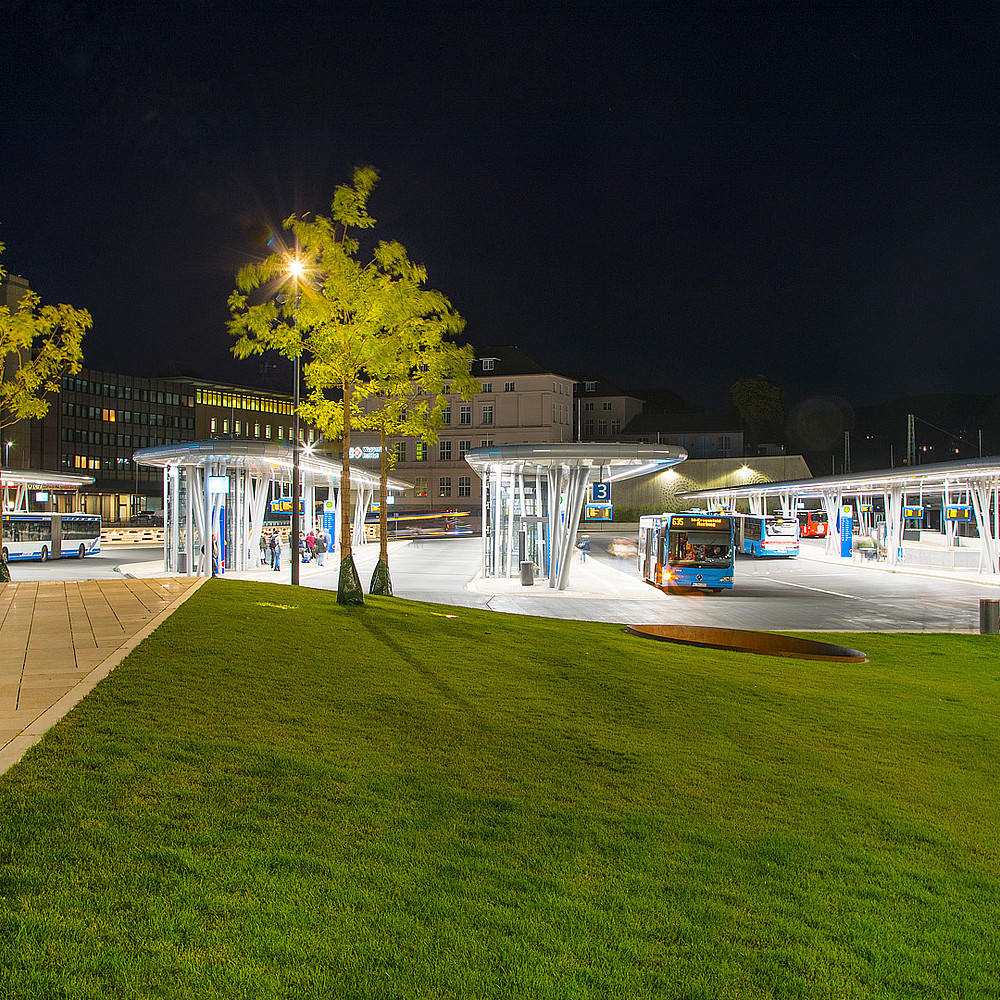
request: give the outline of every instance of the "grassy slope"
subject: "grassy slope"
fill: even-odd
[[[339,608],[329,593],[213,580],[181,608],[0,784],[0,996],[373,997],[587,996],[770,997],[994,996],[1000,994],[995,927],[1000,923],[1000,814],[996,794],[1000,669],[993,637],[852,635],[842,640],[869,653],[867,665],[828,664],[690,649],[629,637],[619,628],[373,599],[362,609]]]

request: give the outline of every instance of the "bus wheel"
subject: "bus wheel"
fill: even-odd
[[[722,588],[712,588],[712,592],[716,594],[718,594],[722,593]]]
[[[44,545],[41,549],[40,557],[42,562],[48,561],[49,552],[48,548]]]
[[[78,555],[80,559],[84,558],[86,554],[86,549],[85,545],[81,543],[78,551]]]

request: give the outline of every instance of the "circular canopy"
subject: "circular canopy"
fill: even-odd
[[[135,452],[133,458],[138,464],[152,467],[189,466],[203,467],[213,465],[248,469],[259,474],[290,474],[293,462],[292,447],[269,442],[216,439],[210,439],[144,448]],[[340,462],[302,450],[299,461],[300,469],[305,473],[339,483],[342,471]],[[375,488],[379,483],[379,476],[352,464],[351,478],[354,485]],[[400,492],[409,488],[409,484],[390,478],[387,485],[391,492]]]
[[[511,444],[471,449],[465,455],[466,460],[481,477],[490,467],[501,466],[507,471],[532,474],[552,468],[584,468],[591,471],[588,477],[607,481],[627,478],[661,470],[683,462],[687,457],[686,449],[668,445],[579,442],[563,443]]]

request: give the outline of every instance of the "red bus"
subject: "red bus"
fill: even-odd
[[[815,510],[800,510],[797,515],[799,527],[799,537],[825,537],[828,532],[828,518],[825,511]]]

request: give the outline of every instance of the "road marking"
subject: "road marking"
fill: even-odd
[[[860,600],[865,599],[858,595],[848,594],[822,589],[775,578],[770,578],[770,582],[826,594],[851,599]]]

